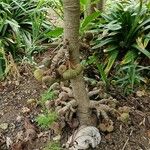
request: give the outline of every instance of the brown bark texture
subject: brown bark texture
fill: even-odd
[[[80,63],[79,55],[80,57],[79,48],[79,35],[80,17],[80,1],[78,0],[63,0],[64,14],[64,40],[68,40],[69,41],[69,45],[70,57],[71,64],[75,65]],[[83,79],[83,75],[81,73],[80,75],[76,77],[77,78],[71,80],[71,84],[73,91],[73,93],[78,105],[78,109],[77,114],[79,118],[80,124],[81,125],[89,125],[90,123],[90,119],[89,102],[90,104],[89,98],[87,94],[87,92],[85,88],[85,84]]]
[[[95,11],[96,5],[97,4],[92,4],[92,0],[88,0],[88,2],[85,12],[85,17],[86,17],[90,15]]]
[[[105,0],[99,0],[99,2],[97,4],[97,9],[101,11],[104,11]]]

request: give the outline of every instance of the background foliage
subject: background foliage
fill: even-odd
[[[94,71],[107,86],[110,82],[109,81],[113,79],[118,87],[119,85],[124,89],[134,89],[134,85],[141,84],[141,82],[147,83],[145,77],[149,75],[150,55],[150,2],[139,0],[116,0],[115,1],[106,0],[105,8],[103,12],[97,9],[94,12],[87,16],[86,11],[89,1],[84,0],[80,0],[81,8],[80,38],[82,41],[86,32],[92,32],[94,36],[90,44],[92,48],[91,50],[85,53],[82,61],[86,68],[92,70],[91,67],[94,68]],[[21,60],[25,57],[32,59],[33,54],[41,52],[46,49],[47,49],[48,43],[56,39],[60,39],[63,34],[63,26],[57,26],[51,22],[48,16],[49,9],[50,7],[63,22],[63,15],[62,0],[37,0],[39,1],[31,0],[1,0],[0,5],[0,76],[1,79],[7,72],[8,61],[6,57],[11,54],[15,60]],[[93,0],[92,4],[98,3],[98,0]],[[95,78],[93,74],[90,78]],[[138,69],[142,67],[144,69]]]
[[[105,73],[108,74],[111,68],[116,60],[121,61],[121,64],[126,64],[132,61],[132,59],[136,60],[137,59],[142,59],[146,57],[150,58],[149,43],[150,25],[149,27],[150,21],[150,12],[148,8],[141,0],[140,3],[135,3],[137,2],[132,3],[132,1],[124,1],[118,3],[108,10],[101,15],[103,20],[103,22],[100,27],[101,31],[101,32],[97,39],[93,48],[94,49],[100,50],[100,48],[102,48],[104,53],[108,54],[106,61]]]
[[[2,0],[0,3],[0,35],[1,49],[5,49],[4,50],[5,55],[8,55],[10,53],[15,58],[19,59],[23,57],[23,56],[27,56],[29,57],[36,51],[40,51],[45,48],[44,45],[40,44],[46,42],[50,39],[44,34],[51,30],[51,25],[49,21],[46,18],[47,11],[49,4],[47,1],[40,0],[40,1],[31,0],[25,1],[27,0]],[[1,61],[1,65],[5,66],[4,65],[4,62]]]

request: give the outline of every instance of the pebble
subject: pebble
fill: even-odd
[[[0,129],[5,130],[8,128],[8,123],[4,123],[0,124]]]
[[[4,115],[4,112],[2,111],[0,111],[0,117]]]
[[[13,132],[15,128],[16,127],[14,123],[11,123],[9,126],[10,130]]]
[[[31,110],[27,107],[23,107],[21,111],[24,115],[24,113],[29,113],[30,111]]]
[[[16,120],[17,122],[21,122],[22,121],[22,117],[21,116],[17,116]]]

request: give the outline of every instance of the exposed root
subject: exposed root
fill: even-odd
[[[120,116],[120,113],[115,109],[117,102],[117,100],[113,99],[109,98],[111,99],[103,99],[100,101],[90,101],[90,107],[91,109],[95,109],[96,111],[97,116],[98,118],[102,117],[103,118],[101,123],[98,125],[100,126],[98,126],[101,131],[105,131],[109,132],[113,131],[114,127],[113,125],[113,121],[109,118],[108,114],[112,114],[115,117]]]
[[[103,99],[99,101],[97,101],[91,100],[90,102],[90,106],[91,108],[100,107],[101,104],[104,104],[109,106],[113,108],[115,108],[118,103],[118,101],[117,100],[112,98],[113,97],[111,97],[107,99]]]
[[[100,90],[98,89],[92,91],[91,90],[88,94],[89,97],[93,97],[91,96],[96,95],[100,93]]]
[[[66,87],[62,82],[60,83],[55,83],[49,88],[54,92],[59,91],[58,98],[53,101],[49,101],[49,108],[55,108],[55,110],[58,114],[63,122],[63,126],[62,124],[58,122],[59,123],[55,125],[55,132],[60,134],[60,129],[63,129],[66,125],[70,127],[71,129],[78,129],[76,131],[68,140],[66,147],[72,150],[85,149],[86,149],[91,145],[94,149],[98,143],[99,144],[93,136],[98,136],[96,135],[100,132],[95,132],[99,129],[104,132],[112,132],[114,129],[114,123],[111,118],[111,116],[112,116],[125,123],[128,122],[130,109],[129,107],[123,107],[117,108],[118,102],[117,100],[112,98],[111,96],[108,98],[101,99],[100,101],[90,100],[90,105],[89,107],[92,111],[95,116],[95,120],[94,120],[97,124],[98,129],[91,127],[86,126],[85,129],[79,128],[78,130],[79,124],[80,126],[77,114],[77,101],[74,99],[72,90],[70,87]],[[96,88],[89,92],[88,91],[88,96],[91,97],[95,95],[101,95],[101,89]],[[89,91],[89,89],[86,90]]]
[[[64,42],[64,46],[61,48],[60,49],[57,53],[52,60],[51,68],[52,72],[57,66],[59,64],[63,62],[67,62],[65,61],[69,60],[69,52],[68,48],[69,42],[67,40]]]
[[[65,114],[67,112],[65,111],[71,110],[69,111],[75,112],[75,109],[72,108],[77,106],[76,100],[72,99],[74,100],[72,100],[67,103],[65,103],[65,106],[64,106],[60,109],[58,111],[59,114]]]
[[[113,131],[114,127],[113,122],[110,117],[110,115],[125,123],[128,122],[130,109],[129,107],[121,107],[118,109],[116,109],[118,102],[117,100],[112,98],[113,97],[110,97],[106,99],[101,99],[100,101],[90,100],[90,109],[93,110],[94,113],[96,113],[96,118],[99,120],[101,120],[99,124],[97,124],[99,129],[102,131],[106,131],[109,132]],[[64,86],[64,84],[63,83],[59,84],[58,83],[54,83],[50,88],[53,90],[58,92],[59,89],[59,92],[58,97],[56,100],[49,102],[49,108],[52,107],[52,109],[55,105],[56,110],[55,108],[56,112],[61,116],[59,117],[63,117],[65,122],[67,123],[71,126],[73,126],[72,120],[76,119],[77,103],[73,96],[72,88]],[[95,89],[92,91],[88,92],[88,96],[91,97],[94,95],[99,95],[100,91],[99,89]],[[76,124],[79,124],[79,122],[77,121],[78,123]]]
[[[69,87],[61,86],[61,89],[66,92],[67,92],[67,93],[70,98],[73,97],[73,93],[71,89]]]
[[[59,98],[55,100],[56,105],[60,104],[60,103],[64,102],[69,99],[69,97],[67,93],[62,91],[59,95],[58,97]]]
[[[60,84],[57,82],[55,82],[55,83],[51,85],[49,89],[52,90],[59,90],[60,88]]]

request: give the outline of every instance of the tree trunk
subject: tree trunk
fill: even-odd
[[[99,0],[99,2],[97,4],[97,9],[103,12],[104,10],[104,8],[105,0]]]
[[[91,0],[86,0],[88,1],[85,9],[85,17],[89,16],[91,13]]]
[[[95,11],[96,5],[97,4],[92,4],[92,0],[86,0],[88,1],[85,11],[85,17],[89,16],[90,15]]]
[[[101,11],[104,11],[104,7],[105,3],[106,0],[100,0],[96,3],[93,3],[92,5],[92,0],[87,0],[88,2],[85,12],[85,17],[91,15],[94,11],[95,13],[95,8],[96,8]]]
[[[66,40],[66,38],[69,42],[70,58],[70,60],[71,64],[75,65],[80,63],[79,55],[80,57],[79,48],[79,35],[80,17],[80,1],[78,0],[63,0],[64,14],[64,40]],[[86,125],[90,124],[90,120],[89,101],[90,103],[85,86],[84,79],[83,81],[83,76],[82,74],[71,80],[71,84],[73,91],[74,96],[78,104],[78,115],[80,123],[80,125]]]

